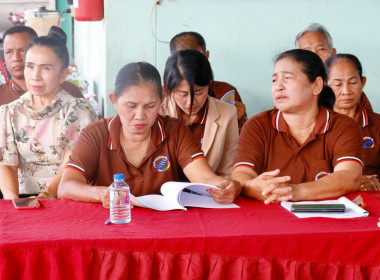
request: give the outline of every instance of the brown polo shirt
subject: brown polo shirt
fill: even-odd
[[[188,128],[179,120],[168,117],[158,117],[155,123],[152,127],[151,138],[146,154],[141,164],[138,168],[129,163],[125,156],[120,143],[120,135],[121,123],[118,115],[109,119],[103,119],[97,122],[91,124],[82,131],[70,157],[67,168],[71,168],[81,173],[91,185],[100,186],[109,186],[113,181],[113,174],[118,173],[124,174],[126,182],[130,185],[132,194],[138,196],[155,193],[160,193],[160,188],[162,184],[168,181],[182,181],[182,169],[194,160],[200,157],[204,157],[200,147],[194,141]]]
[[[230,84],[229,84],[225,82],[217,81],[213,81],[211,84],[211,88],[215,95],[215,98],[219,99],[219,100],[228,92],[232,90],[236,91],[235,92],[235,101],[243,102],[236,88]]]
[[[0,85],[0,105],[8,104],[9,103],[17,99],[26,92],[11,79],[8,83]],[[63,90],[64,90],[74,97],[80,98],[84,98],[83,94],[82,93],[79,88],[72,83],[65,81],[61,86]]]
[[[11,79],[9,82],[4,84],[0,85],[0,105],[8,104],[9,103],[17,99],[26,92],[20,87]]]
[[[288,133],[288,126],[281,112],[275,109],[263,112],[253,117],[248,120],[241,133],[234,163],[234,167],[241,166],[247,166],[253,168],[256,173],[260,174],[264,172],[280,169],[280,176],[290,175],[291,179],[290,183],[301,183],[316,180],[329,173],[333,172],[334,167],[339,163],[345,161],[353,161],[363,166],[362,160],[363,144],[360,128],[356,122],[352,118],[334,112],[324,107],[320,107],[314,131],[305,142],[301,145]]]
[[[361,106],[363,108],[364,108],[368,111],[373,111],[372,105],[371,104],[368,98],[364,92],[362,92],[362,94],[358,102]]]
[[[377,114],[371,111],[368,111],[360,106],[359,105],[354,119],[359,123],[362,131],[364,151],[364,163],[365,167],[362,174],[368,175],[372,175],[377,174],[380,179],[380,114]]]
[[[64,81],[61,86],[61,88],[67,92],[74,97],[79,98],[84,98],[84,97],[80,89],[74,84],[70,82],[66,81]]]

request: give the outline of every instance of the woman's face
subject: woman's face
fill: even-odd
[[[314,106],[313,102],[318,102],[318,96],[320,92],[315,82],[311,83],[306,75],[301,70],[301,64],[290,58],[282,58],[276,62],[273,75],[272,76],[272,83],[271,92],[275,107],[283,112],[301,112],[301,110],[308,110],[309,106]]]
[[[36,96],[49,98],[54,98],[58,92],[60,84],[65,81],[68,71],[67,69],[62,69],[62,62],[51,48],[39,46],[32,46],[26,54],[24,76],[25,76],[26,86],[33,96]]]
[[[114,93],[110,93],[110,98],[120,117],[123,128],[130,134],[145,134],[149,132],[157,117],[161,102],[158,93],[154,89],[151,84],[143,84],[135,86],[131,86],[124,89],[120,97],[117,100]]]
[[[356,109],[356,106],[361,96],[365,83],[365,77],[362,81],[357,70],[355,66],[352,62],[348,61],[338,61],[333,63],[330,67],[330,72],[328,78],[328,84],[333,90],[335,94],[336,100],[334,105],[334,109]]]
[[[191,114],[195,115],[199,112],[205,103],[208,97],[209,86],[202,86],[194,85],[194,96],[193,105],[191,108],[191,100],[190,85],[186,80],[182,80],[172,93],[175,101],[181,110],[187,114]]]

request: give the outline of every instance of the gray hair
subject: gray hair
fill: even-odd
[[[310,33],[319,33],[325,36],[328,42],[328,43],[330,50],[333,49],[333,43],[332,38],[330,34],[324,26],[318,23],[312,23],[312,24],[302,31],[296,36],[295,43],[295,45],[298,49],[298,40],[304,35]]]

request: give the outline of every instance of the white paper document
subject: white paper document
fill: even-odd
[[[186,207],[213,208],[240,208],[239,206],[233,203],[229,204],[220,204],[214,201],[210,194],[206,190],[210,188],[219,189],[218,187],[205,184],[180,182],[166,182],[161,187],[161,191],[162,195],[153,194],[136,197],[131,194],[131,201],[133,205],[163,211],[178,209],[186,210]]]
[[[366,217],[370,214],[366,210],[360,207],[350,200],[345,197],[342,197],[337,200],[313,201],[291,202],[281,202],[281,205],[290,212],[299,218],[321,217],[334,218],[349,218]],[[314,204],[344,204],[346,208],[345,212],[339,213],[317,212],[319,213],[299,213],[291,212],[291,205],[296,204],[305,204],[303,203]]]

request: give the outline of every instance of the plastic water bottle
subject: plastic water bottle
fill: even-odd
[[[110,219],[112,223],[116,224],[125,223],[129,223],[131,220],[130,195],[130,189],[128,184],[124,180],[124,174],[114,174],[114,181],[110,187]]]

